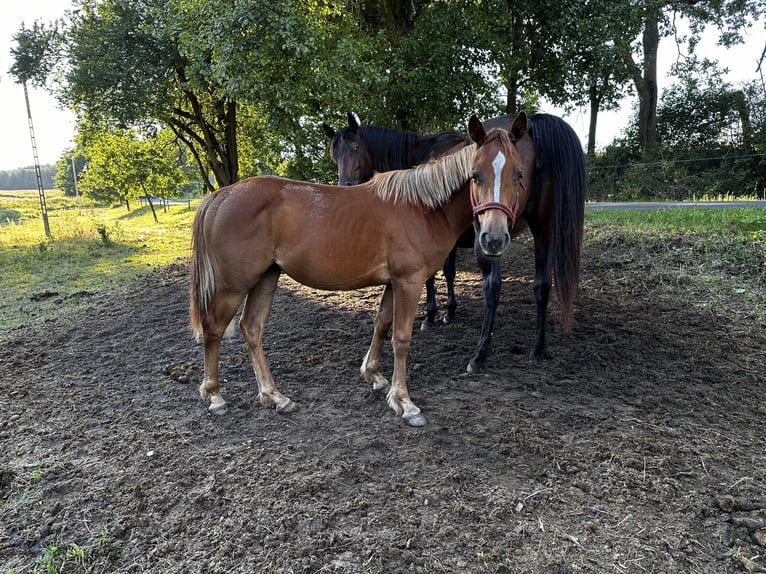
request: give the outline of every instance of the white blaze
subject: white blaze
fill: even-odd
[[[506,161],[504,154],[499,150],[498,153],[492,164],[494,171],[495,175],[494,186],[494,201],[499,203],[500,199],[501,175],[502,169]]]

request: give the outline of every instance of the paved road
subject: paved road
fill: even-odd
[[[589,210],[651,210],[677,208],[738,208],[755,207],[766,208],[766,201],[756,200],[751,201],[707,201],[703,202],[697,201],[675,202],[602,202],[586,203],[585,208]]]

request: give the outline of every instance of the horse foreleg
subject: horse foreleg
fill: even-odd
[[[210,404],[208,408],[211,413],[220,414],[225,411],[226,403],[220,392],[218,363],[220,342],[242,299],[241,295],[230,294],[224,295],[218,293],[210,304],[202,319],[202,331],[204,350],[204,373],[202,382],[199,387],[200,395],[203,401],[209,400]]]
[[[421,325],[421,330],[426,330],[434,327],[436,315],[438,311],[438,308],[436,300],[435,276],[431,276],[425,283],[426,289],[426,316]]]
[[[382,374],[380,368],[380,361],[383,345],[393,322],[393,293],[391,285],[387,285],[384,289],[374,321],[374,331],[369,349],[363,360],[360,370],[361,375],[367,382],[372,383],[374,390],[378,391],[387,389],[389,385],[388,381]]]
[[[496,313],[499,302],[502,282],[500,271],[500,259],[496,257],[489,258],[481,254],[480,248],[477,247],[476,254],[477,261],[482,275],[482,282],[484,306],[484,313],[481,333],[476,354],[469,362],[467,366],[467,372],[478,372],[483,368],[491,352],[491,345]]]
[[[407,369],[407,357],[412,338],[412,328],[421,286],[410,283],[396,285],[394,292],[394,314],[392,344],[394,355],[394,365],[391,388],[387,396],[387,401],[389,405],[397,414],[401,414],[404,419],[409,425],[418,427],[426,425],[426,420],[421,411],[410,399],[406,383]]]
[[[456,273],[456,265],[457,247],[453,247],[443,265],[443,271],[447,285],[448,296],[447,301],[447,312],[443,320],[445,324],[452,323],[455,319],[457,304],[455,295],[454,284]]]
[[[535,280],[533,286],[533,290],[536,307],[536,324],[537,329],[531,352],[533,356],[544,358],[551,358],[551,354],[547,346],[546,329],[546,321],[549,296],[551,285],[551,278],[549,264],[549,251],[547,243],[544,244],[535,240]]]
[[[263,347],[263,334],[272,304],[274,295],[281,272],[278,267],[272,266],[261,278],[248,294],[240,322],[240,328],[245,339],[259,389],[259,400],[264,407],[275,407],[278,412],[289,412],[295,409],[296,404],[279,391],[274,382]]]

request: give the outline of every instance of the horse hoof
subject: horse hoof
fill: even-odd
[[[422,413],[418,413],[412,415],[403,417],[408,425],[414,427],[421,427],[425,426],[427,422],[425,417]]]
[[[276,405],[276,411],[281,414],[285,414],[290,413],[296,410],[298,404],[289,399],[284,405]]]
[[[391,385],[387,382],[386,384],[379,388],[372,387],[373,392],[388,396],[388,391],[392,390],[391,389]]]
[[[482,364],[472,359],[473,360],[470,360],[465,370],[469,373],[478,373],[482,371]]]
[[[537,359],[548,360],[553,359],[553,354],[546,348],[540,349],[534,348],[530,353],[530,357]]]
[[[445,315],[443,318],[443,323],[446,325],[448,325],[454,322],[455,320],[455,316]]]
[[[211,404],[208,408],[208,412],[213,415],[222,415],[226,413],[226,403],[221,404]]]
[[[424,331],[434,328],[435,324],[433,320],[428,318],[423,320],[421,324],[421,330]]]

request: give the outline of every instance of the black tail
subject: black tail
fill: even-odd
[[[583,236],[585,191],[585,160],[580,140],[572,128],[561,118],[547,114],[535,114],[530,117],[531,136],[535,145],[537,169],[548,173],[555,183],[554,218],[552,240],[549,253],[549,260],[553,273],[554,285],[560,304],[564,329],[568,332],[573,322],[574,304],[579,286],[581,248]]]

